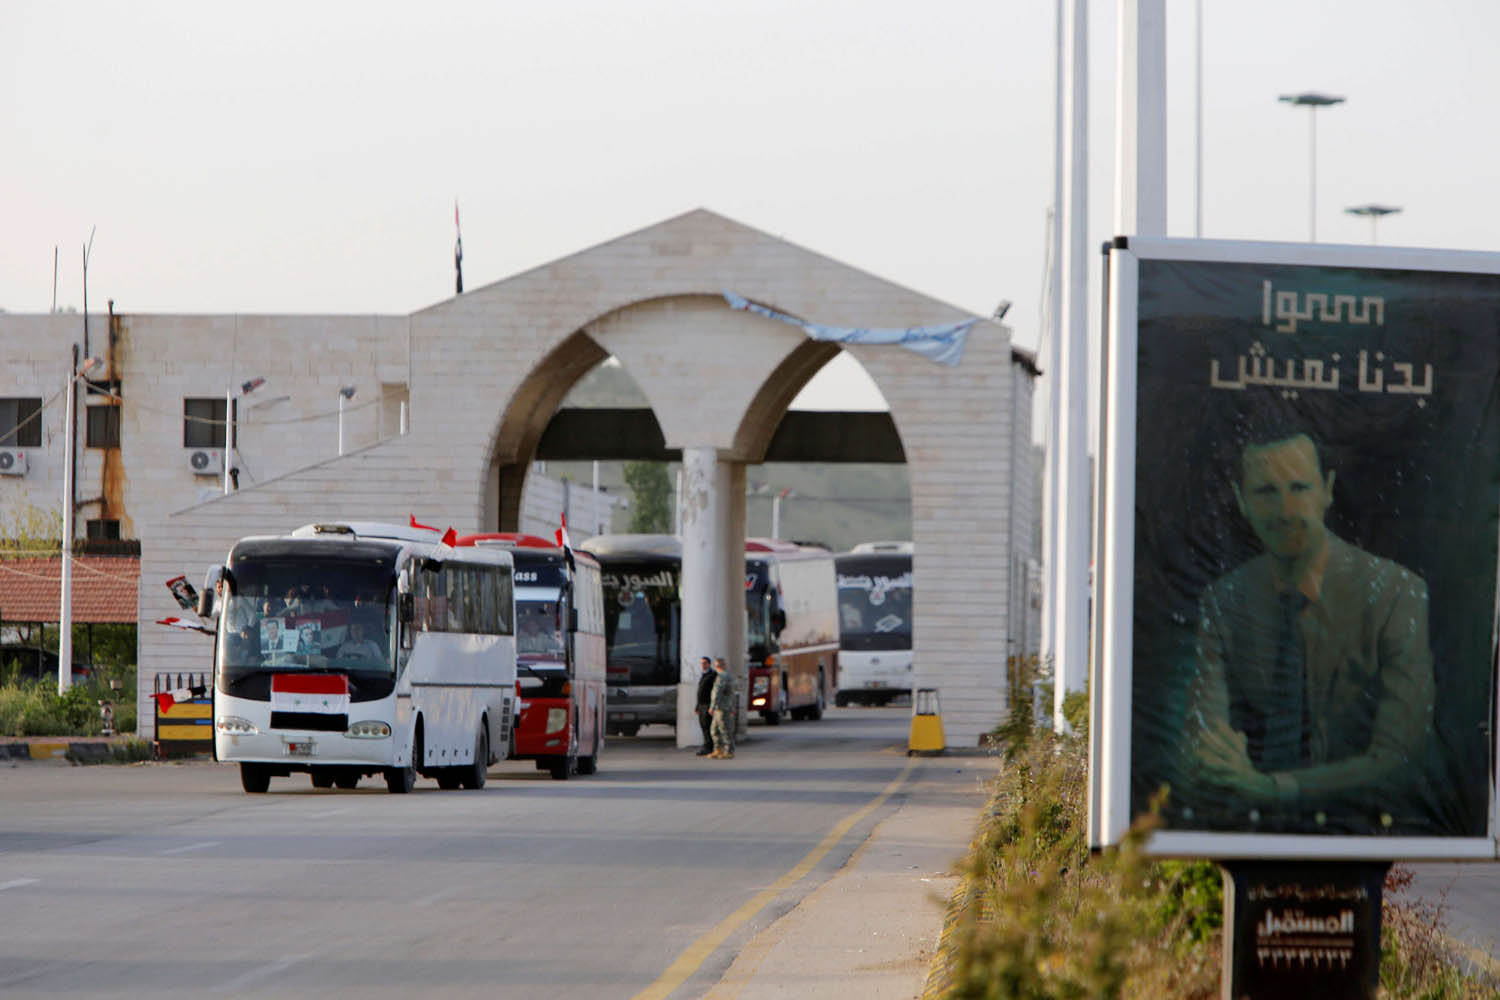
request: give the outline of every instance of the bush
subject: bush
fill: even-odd
[[[1031,712],[1011,713],[1024,721],[999,730],[1007,763],[997,780],[991,808],[972,846],[963,883],[954,900],[924,996],[964,1000],[1145,997],[1209,1000],[1218,996],[1222,950],[1222,873],[1212,861],[1151,861],[1141,850],[1154,821],[1150,816],[1130,831],[1120,847],[1091,855],[1086,844],[1087,758],[1085,741],[1029,724]],[[1410,871],[1397,864],[1387,878],[1383,902],[1381,996],[1398,1000],[1469,1000],[1500,996],[1500,981],[1468,970],[1442,929],[1442,907],[1402,895],[1412,881]]]
[[[1141,852],[1152,822],[1133,828],[1120,848],[1091,856],[1086,840],[1087,790],[1086,743],[1075,737],[1057,738],[1045,730],[1031,729],[1028,742],[1006,747],[1011,764],[1000,776],[993,806],[972,851],[967,876],[969,904],[953,928],[947,997],[980,1000],[1023,998],[1212,997],[1217,987],[1220,898],[1215,867],[1150,862]]]
[[[1500,980],[1482,972],[1466,972],[1463,961],[1443,931],[1444,906],[1407,895],[1414,876],[1411,870],[1399,864],[1391,868],[1384,883],[1382,903],[1381,968],[1382,996],[1395,1000],[1481,1000],[1500,995]]]
[[[99,701],[114,700],[120,693],[96,683],[77,683],[61,695],[57,694],[55,683],[48,681],[22,681],[0,686],[0,736],[96,736],[102,733]],[[116,705],[115,732],[134,732],[136,725],[136,708],[133,701],[134,679],[126,689],[133,696],[129,705]]]

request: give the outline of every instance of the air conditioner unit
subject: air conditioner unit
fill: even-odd
[[[188,463],[194,474],[204,476],[221,475],[224,467],[222,451],[202,449],[188,451]]]
[[[0,475],[15,476],[26,476],[28,469],[27,454],[23,451],[4,449],[0,449]]]

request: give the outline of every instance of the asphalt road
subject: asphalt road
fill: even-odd
[[[234,767],[207,762],[80,767],[33,762],[0,770],[0,997],[120,996],[358,997],[630,997],[659,984],[670,967],[682,978],[674,997],[702,996],[718,981],[744,942],[829,878],[922,774],[913,770],[892,796],[881,798],[906,768],[907,708],[830,710],[821,722],[754,727],[734,761],[707,761],[675,748],[667,728],[609,741],[597,775],[559,782],[521,762],[496,765],[483,791],[442,791],[425,778],[409,796],[392,796],[373,778],[354,791],[312,789],[307,776],[273,779],[268,795],[244,795]],[[721,942],[703,942],[704,934],[758,898],[762,905]],[[827,848],[804,877],[786,878],[820,846]]]

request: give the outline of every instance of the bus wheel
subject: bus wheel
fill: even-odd
[[[408,766],[385,768],[384,775],[388,791],[392,794],[407,794],[413,789],[417,775],[416,764],[421,760],[423,751],[422,731],[419,726],[415,735],[411,753],[412,759]]]
[[[313,787],[321,789],[331,788],[334,783],[334,776],[332,772],[324,769],[314,769],[310,774],[311,782]]]
[[[777,693],[775,707],[761,712],[761,716],[766,724],[772,726],[779,725],[787,713],[785,685]]]
[[[824,673],[820,668],[817,680],[817,690],[815,704],[807,709],[805,718],[815,721],[821,719],[826,708],[826,699]]]
[[[334,782],[337,788],[351,790],[356,788],[360,780],[361,776],[357,771],[347,771],[339,774],[335,777]]]
[[[270,776],[267,768],[262,765],[247,763],[241,763],[241,780],[243,789],[246,793],[259,794],[267,792],[269,785]]]
[[[577,723],[575,719],[571,744],[568,753],[551,758],[550,773],[553,780],[568,780],[577,770],[578,759],[577,752],[578,747],[577,728]]]
[[[581,775],[592,775],[597,772],[598,760],[600,749],[600,735],[596,720],[592,750],[589,755],[577,757],[577,772]]]
[[[460,768],[461,783],[464,788],[474,790],[482,789],[485,785],[487,777],[489,750],[488,737],[483,725],[476,738],[476,743],[474,760],[468,768]]]
[[[623,724],[618,727],[618,734],[627,737],[635,737],[638,733],[639,729],[639,725],[635,724]]]
[[[454,790],[460,787],[462,780],[461,775],[457,773],[457,769],[444,769],[437,774],[437,781],[440,789],[445,790]]]
[[[843,692],[838,692],[835,696],[835,707],[846,707],[850,701],[848,695]]]

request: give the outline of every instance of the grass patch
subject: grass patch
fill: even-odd
[[[1213,1000],[1219,996],[1222,952],[1222,874],[1212,861],[1159,861],[1144,856],[1143,844],[1154,824],[1150,816],[1133,827],[1120,847],[1090,855],[1087,845],[1087,750],[1084,713],[1067,713],[1077,735],[1061,736],[1025,722],[1012,722],[995,736],[1007,761],[997,778],[991,806],[975,838],[923,995],[926,1000],[1047,1000],[1144,997]],[[1390,1000],[1471,1000],[1500,996],[1500,981],[1466,966],[1442,930],[1442,911],[1407,892],[1412,874],[1398,865],[1392,868],[1384,890],[1380,997]]]
[[[111,763],[124,764],[148,761],[154,759],[152,744],[144,739],[133,738],[110,744]]]

